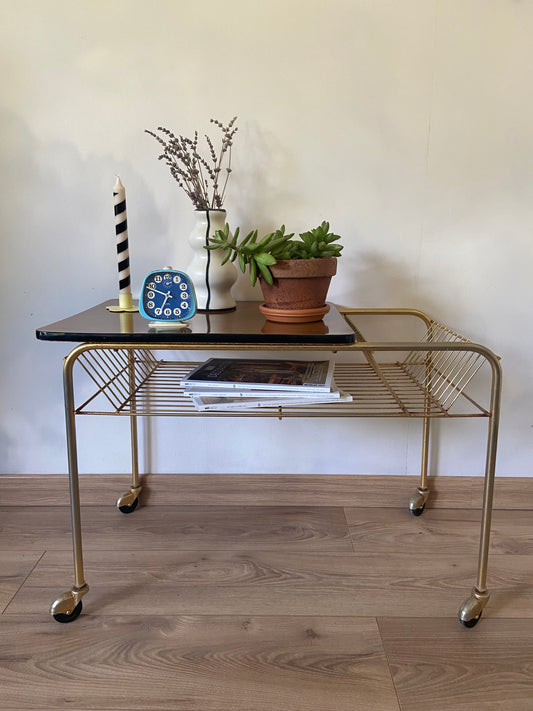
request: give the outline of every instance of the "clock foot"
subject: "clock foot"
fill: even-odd
[[[176,322],[166,321],[152,321],[154,322],[149,322],[148,326],[150,330],[160,331],[167,332],[187,332],[188,330],[189,322],[185,321]]]

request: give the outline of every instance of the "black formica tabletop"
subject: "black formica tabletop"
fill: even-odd
[[[334,305],[330,303],[330,310],[321,321],[307,324],[289,324],[277,323],[266,320],[259,310],[257,301],[238,302],[236,310],[221,312],[197,313],[184,328],[174,331],[157,331],[149,328],[149,322],[138,313],[113,313],[106,310],[106,305],[116,305],[117,301],[110,300],[87,310],[36,330],[36,337],[41,340],[86,343],[161,343],[200,344],[319,344],[344,345],[354,343],[356,335]]]

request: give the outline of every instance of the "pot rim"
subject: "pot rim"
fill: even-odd
[[[277,260],[276,264],[269,266],[274,278],[308,278],[334,276],[337,271],[337,257],[317,257],[319,258]]]

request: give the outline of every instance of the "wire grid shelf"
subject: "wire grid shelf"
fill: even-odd
[[[428,345],[428,349],[410,351],[403,361],[383,363],[376,361],[374,351],[360,351],[367,360],[362,363],[336,363],[334,378],[337,386],[352,395],[353,402],[276,407],[234,411],[197,411],[179,383],[199,363],[158,359],[150,349],[127,349],[112,347],[85,350],[77,360],[96,386],[93,394],[75,409],[76,414],[129,415],[149,416],[154,415],[286,417],[458,417],[489,416],[489,412],[466,393],[466,388],[486,361],[482,354],[468,350],[442,350],[442,343],[456,343],[468,345],[469,341],[441,324],[433,322],[419,343]],[[360,333],[354,328],[359,342],[365,342]],[[433,349],[431,344],[439,344],[439,349]]]
[[[421,352],[410,352],[402,365],[403,369],[414,381],[420,383],[431,400],[448,413],[461,395],[470,399],[466,393],[466,388],[486,361],[482,354],[472,350],[446,350],[434,351],[424,351],[424,358],[420,359]],[[432,322],[421,342],[426,343],[446,343],[469,344],[469,340],[453,331],[440,323]],[[485,416],[490,413],[472,400],[471,401]]]

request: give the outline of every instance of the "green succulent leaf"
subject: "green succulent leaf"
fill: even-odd
[[[269,266],[276,264],[276,259],[270,254],[266,252],[261,252],[255,255],[255,260],[257,261],[258,265],[262,265]]]
[[[252,231],[241,241],[240,246],[241,248],[245,246],[251,239],[254,234],[254,231]],[[255,234],[257,234],[257,230],[256,229]],[[237,230],[239,229],[238,227]]]
[[[266,282],[270,285],[274,284],[273,283],[273,278],[268,266],[260,262],[258,262],[258,266],[262,276]]]
[[[250,263],[250,277],[252,286],[255,286],[257,279],[257,265],[254,259]]]

